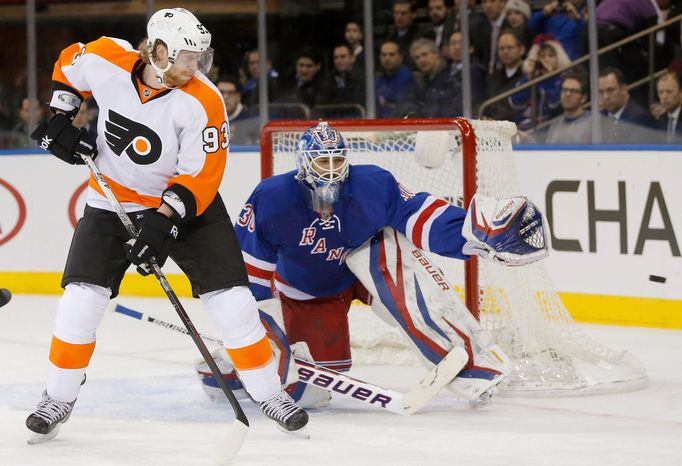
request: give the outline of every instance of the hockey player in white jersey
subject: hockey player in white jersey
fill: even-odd
[[[286,334],[290,342],[306,342],[316,363],[341,372],[350,368],[351,360],[347,314],[353,298],[369,303],[382,319],[401,330],[426,365],[435,365],[455,346],[465,347],[471,359],[449,387],[461,397],[475,404],[485,402],[510,368],[508,359],[496,345],[491,345],[484,332],[428,257],[425,251],[456,259],[466,260],[475,254],[504,265],[521,265],[541,259],[548,254],[547,235],[542,215],[530,201],[522,197],[500,200],[475,196],[468,212],[426,193],[414,194],[399,184],[389,172],[373,165],[349,165],[344,138],[336,129],[322,123],[303,132],[298,145],[296,170],[263,180],[254,190],[236,223],[236,229],[248,271],[251,289],[259,301],[273,298],[272,282],[279,302]]]
[[[132,261],[142,275],[150,273],[147,264],[153,258],[162,266],[169,254],[188,276],[194,296],[201,298],[203,306],[224,341],[229,355],[251,397],[259,403],[262,411],[288,431],[303,429],[309,418],[281,388],[270,345],[260,319],[233,227],[218,191],[223,174],[229,145],[229,126],[221,94],[205,76],[212,63],[211,35],[193,14],[181,7],[156,11],[147,24],[148,37],[138,52],[123,40],[104,37],[87,44],[76,43],[63,50],[53,70],[54,90],[50,106],[55,114],[49,122],[38,127],[33,134],[43,148],[70,164],[83,164],[80,154],[96,158],[96,163],[118,200],[141,232],[127,251],[128,234],[96,181],[91,176],[85,211],[75,230],[62,281],[64,293],[57,307],[54,332],[50,349],[47,387],[36,409],[25,422],[34,435],[33,441],[51,439],[70,415],[95,347],[95,333],[111,298],[117,295],[122,278]],[[92,95],[100,106],[97,144],[71,123],[83,99]]]

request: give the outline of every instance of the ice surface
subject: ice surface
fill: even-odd
[[[336,398],[329,409],[311,413],[309,441],[284,435],[251,404],[243,404],[252,426],[246,443],[232,464],[240,466],[324,466],[549,465],[682,465],[682,331],[625,327],[582,326],[593,338],[615,348],[627,348],[646,365],[651,386],[639,392],[564,399],[495,399],[492,406],[475,412],[445,390],[418,415],[404,417]],[[72,417],[54,441],[29,447],[24,420],[44,390],[49,345],[57,296],[18,296],[0,310],[0,465],[71,465],[211,465],[211,452],[233,420],[228,404],[214,405],[204,397],[192,367],[199,354],[188,337],[122,316],[107,313],[98,332],[97,347]],[[420,367],[367,366],[354,368],[351,374],[393,388],[407,391],[426,371]],[[180,323],[166,299],[120,297],[118,302],[169,321]],[[199,330],[215,335],[196,300],[182,299]]]

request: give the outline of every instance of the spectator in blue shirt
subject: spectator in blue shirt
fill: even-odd
[[[557,41],[561,44],[571,60],[574,60],[583,54],[581,43],[581,35],[585,25],[585,19],[580,10],[582,0],[551,0],[546,3],[541,10],[536,11],[532,14],[529,22],[529,26],[534,35],[543,34],[552,34]]]
[[[377,116],[381,118],[400,118],[416,110],[415,97],[415,86],[413,74],[403,63],[403,58],[398,43],[391,41],[385,41],[380,48],[380,60],[381,70],[375,81],[377,101]]]

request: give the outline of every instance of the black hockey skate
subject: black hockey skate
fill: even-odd
[[[290,396],[283,390],[270,399],[260,402],[259,405],[262,412],[268,417],[278,423],[278,426],[283,432],[292,434],[299,437],[308,438],[309,436],[305,428],[309,419],[308,414],[302,409],[298,407]]]
[[[26,427],[35,434],[27,441],[30,444],[42,443],[55,437],[59,431],[59,426],[68,420],[74,406],[75,402],[65,402],[54,399],[44,391],[35,411],[28,416],[26,420]]]

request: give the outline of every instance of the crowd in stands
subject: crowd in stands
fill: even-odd
[[[336,35],[344,38],[326,51],[307,46],[296,53],[292,70],[276,70],[268,60],[267,81],[270,118],[362,118],[366,116],[365,64],[367,53],[374,53],[376,70],[374,85],[377,118],[432,117],[452,117],[463,115],[462,57],[469,54],[473,117],[516,122],[523,142],[582,143],[591,142],[590,84],[587,61],[571,67],[572,63],[588,51],[586,2],[582,0],[392,0],[392,23],[381,29],[386,33],[375,39],[375,51],[364,50],[362,23],[350,20]],[[602,141],[608,143],[652,142],[657,143],[682,143],[682,129],[678,123],[682,98],[680,79],[682,64],[679,22],[654,34],[654,56],[649,56],[648,37],[617,48],[601,57],[598,84]],[[251,50],[245,54],[241,66],[229,75],[217,70],[211,77],[225,98],[234,144],[257,144],[259,129],[259,51]],[[597,0],[596,16],[600,48],[681,14],[682,0]],[[0,89],[0,135],[0,147],[25,146],[28,100],[6,99],[5,90]],[[469,32],[469,51],[462,49],[460,1],[467,1]],[[654,81],[653,99],[647,91],[648,82],[631,89],[629,85],[648,76],[650,61],[655,71],[668,69]],[[96,120],[96,103],[88,102],[83,106],[83,126],[93,125]],[[560,69],[564,72],[550,76],[531,87],[523,85]],[[518,91],[494,101],[488,100],[519,87]],[[38,110],[37,119],[44,118],[43,110]]]

